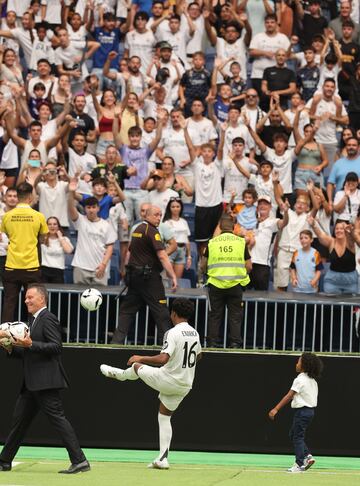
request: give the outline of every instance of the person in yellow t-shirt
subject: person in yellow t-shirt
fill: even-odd
[[[17,190],[19,202],[15,208],[7,212],[2,219],[1,230],[8,236],[9,242],[8,251],[3,276],[4,298],[2,317],[2,322],[13,321],[19,293],[23,286],[26,292],[28,284],[41,282],[40,264],[38,254],[38,241],[40,235],[44,235],[48,233],[48,229],[44,215],[31,208],[33,188],[31,184],[24,182],[18,186]]]

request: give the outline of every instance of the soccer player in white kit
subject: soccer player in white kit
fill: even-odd
[[[169,469],[168,456],[172,435],[171,416],[184,398],[191,390],[195,374],[196,363],[201,357],[200,337],[197,331],[189,325],[188,320],[193,316],[194,308],[192,301],[184,298],[176,298],[172,304],[171,319],[174,327],[165,333],[161,353],[154,356],[145,356],[133,355],[127,363],[130,367],[126,369],[115,368],[104,364],[100,366],[101,372],[107,377],[123,381],[140,379],[150,387],[160,392],[159,397],[160,403],[158,417],[159,427],[160,449],[159,455],[148,467],[159,469]]]

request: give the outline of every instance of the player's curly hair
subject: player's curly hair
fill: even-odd
[[[318,356],[313,353],[306,352],[301,355],[301,366],[303,371],[307,373],[309,377],[318,380],[321,376],[323,369],[323,362]]]

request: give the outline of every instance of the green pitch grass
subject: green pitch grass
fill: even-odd
[[[16,459],[16,465],[11,472],[0,473],[0,485],[5,486],[144,486],[275,486],[299,485],[304,486],[358,486],[360,482],[360,458],[342,458],[316,457],[317,461],[311,470],[300,474],[291,474],[284,472],[293,462],[293,456],[275,455],[263,455],[187,452],[172,452],[170,456],[171,469],[162,471],[147,469],[146,465],[157,455],[155,451],[105,450],[91,449],[84,450],[91,463],[92,471],[73,476],[59,475],[58,470],[69,467],[65,449],[51,448],[22,447]]]

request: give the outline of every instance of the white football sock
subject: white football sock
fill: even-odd
[[[123,374],[125,378],[125,379],[135,381],[133,380],[138,380],[139,378],[135,371],[134,367],[134,363],[132,366],[124,370]]]
[[[159,456],[159,460],[163,460],[163,459],[168,457],[169,450],[172,437],[171,416],[165,415],[159,413],[158,416],[159,430],[160,452]]]

